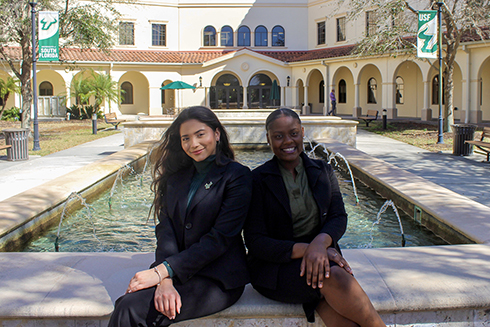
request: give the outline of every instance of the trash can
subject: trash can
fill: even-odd
[[[11,147],[7,149],[7,160],[12,161],[29,160],[28,153],[28,135],[29,129],[17,128],[13,128],[11,129],[6,129],[2,131],[5,135],[6,145],[11,145]]]
[[[471,145],[464,142],[467,140],[473,140],[475,131],[477,126],[476,125],[460,124],[452,125],[451,126],[453,129],[453,155],[462,156],[467,156],[471,154],[473,149]]]

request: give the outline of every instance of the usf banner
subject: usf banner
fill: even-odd
[[[420,58],[438,58],[438,28],[437,11],[433,10],[427,10],[423,11],[419,11],[418,20],[417,47],[417,56]]]
[[[59,61],[59,19],[58,12],[48,11],[39,11],[39,61]]]

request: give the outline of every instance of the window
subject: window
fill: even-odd
[[[395,96],[396,100],[396,104],[404,104],[404,81],[402,77],[398,76],[395,81],[396,85],[396,92]]]
[[[133,87],[131,83],[129,82],[123,82],[121,86],[121,90],[122,90],[121,94],[122,100],[121,104],[133,104]]]
[[[46,80],[39,85],[39,95],[42,96],[53,96],[54,93],[52,84]]]
[[[285,46],[285,34],[284,29],[283,27],[278,25],[279,26],[275,26],[272,30],[272,46]]]
[[[377,85],[375,78],[370,78],[368,82],[368,92],[367,103],[370,104],[375,104],[377,103],[376,99]]]
[[[229,26],[223,26],[221,30],[221,46],[232,47],[233,45],[233,29]]]
[[[366,36],[370,36],[375,35],[376,31],[376,15],[374,11],[370,11],[366,12]]]
[[[122,45],[134,45],[134,23],[130,22],[120,22],[119,25],[119,44]]]
[[[326,35],[325,22],[321,22],[317,23],[317,34],[318,40],[317,44],[319,45],[327,43],[326,42]]]
[[[165,103],[165,90],[163,89],[161,89],[161,104],[164,105]],[[166,84],[162,83],[161,86],[162,87]]]
[[[341,79],[339,82],[338,87],[338,103],[346,103],[347,93],[347,89],[345,80]]]
[[[325,103],[325,84],[323,80],[319,83],[319,103]]]
[[[268,45],[268,32],[267,30],[263,25],[259,26],[255,29],[255,46],[260,46],[267,47]]]
[[[166,46],[166,25],[164,24],[152,24],[152,45],[155,46]]]
[[[242,26],[238,29],[237,38],[237,45],[240,46],[249,46],[251,45],[250,36],[250,29],[246,26]]]
[[[344,17],[342,17],[337,19],[337,42],[344,41],[346,40],[346,35],[345,30],[346,26],[346,18]]]
[[[203,45],[206,46],[216,46],[216,31],[214,27],[210,26],[206,26],[204,30],[204,34]]]
[[[435,75],[432,82],[432,104],[438,105],[439,103],[439,75]],[[443,87],[442,100],[442,104],[445,104],[444,93],[444,89]],[[444,84],[444,79],[443,82]]]

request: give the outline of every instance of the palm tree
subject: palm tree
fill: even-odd
[[[112,77],[108,74],[102,73],[98,73],[91,69],[90,71],[91,75],[91,79],[87,82],[90,84],[90,94],[94,96],[95,100],[94,111],[96,113],[99,111],[100,107],[106,99],[110,101],[117,102],[121,102],[121,96],[117,81],[112,81]]]
[[[83,72],[74,78],[71,83],[70,93],[71,97],[76,98],[77,105],[81,105],[82,107],[88,104],[91,94],[90,95],[91,90],[91,86],[88,80],[84,78]]]
[[[0,99],[2,102],[2,107],[0,111],[0,120],[2,119],[3,113],[5,109],[8,98],[11,93],[16,93],[20,94],[21,89],[19,85],[18,84],[18,80],[12,77],[8,77],[6,82],[2,79],[0,79]]]

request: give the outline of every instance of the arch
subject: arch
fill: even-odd
[[[242,26],[238,29],[237,34],[237,46],[250,46],[251,44],[251,34],[250,30],[248,26]]]
[[[393,101],[398,111],[398,116],[411,117],[421,117],[422,113],[422,109],[426,109],[424,103],[424,97],[425,89],[423,78],[424,74],[418,63],[410,60],[406,60],[398,64],[393,74],[392,79],[394,84],[393,89]],[[401,90],[401,83],[403,83],[403,90]]]
[[[486,121],[490,121],[490,55],[482,63],[480,67],[478,72],[477,83],[477,99],[475,108],[482,111],[482,120]]]
[[[279,80],[275,75],[269,72],[262,71],[254,74],[250,79],[248,83],[247,92],[247,97],[250,108],[264,108],[278,105],[277,103],[277,99],[271,99],[271,94],[274,80],[276,81],[278,88],[275,92],[279,94],[279,100],[281,91],[279,85],[280,85]]]
[[[48,81],[44,81],[39,84],[39,96],[53,96],[54,94],[54,89],[52,84]]]
[[[320,100],[320,92],[325,92],[325,89],[319,90],[319,86],[322,81],[324,81],[324,77],[321,71],[317,69],[312,69],[308,74],[307,80],[308,82],[308,104],[304,104],[310,106],[310,114],[323,114],[324,103],[320,103],[319,98]],[[328,93],[325,97],[325,93],[323,96],[328,99]]]
[[[262,25],[260,25],[256,27],[255,32],[254,42],[254,46],[259,47],[257,46],[263,47],[267,47],[268,45],[268,32],[266,27]]]
[[[273,27],[272,31],[272,35],[271,46],[276,47],[281,47],[285,46],[285,31],[283,27],[279,25],[277,25]]]
[[[209,92],[210,101],[210,105],[212,109],[235,109],[242,108],[243,104],[243,88],[241,84],[240,80],[236,75],[229,72],[222,72],[214,77]]]
[[[372,64],[366,64],[361,70],[358,75],[359,85],[359,106],[365,110],[380,110],[381,108],[383,95],[382,94],[382,89],[383,79],[380,71],[376,65]],[[371,78],[377,83],[370,82]],[[370,94],[371,90],[376,92],[371,93]],[[367,99],[369,95],[371,98]]]
[[[130,71],[123,74],[118,82],[120,88],[124,82],[129,82],[133,87],[133,104],[121,104],[120,107],[121,114],[137,114],[141,113],[145,114],[149,114],[149,103],[150,89],[148,80],[145,75],[139,72],[135,71]]]
[[[340,66],[333,72],[332,83],[332,87],[336,88],[337,102],[336,110],[337,114],[352,114],[352,110],[355,106],[355,93],[354,76],[352,70],[347,66]],[[341,94],[341,87],[343,87],[345,82],[345,88],[342,89],[343,92]],[[346,98],[341,98],[344,94]],[[341,102],[340,100],[345,100],[345,102]],[[342,79],[344,81],[341,86]]]
[[[209,25],[205,27],[203,33],[203,46],[216,46],[216,29],[212,26]]]
[[[431,85],[431,103],[434,105],[438,105],[439,103],[439,73],[432,78]],[[445,104],[445,97],[444,99],[445,93],[444,86],[445,80],[443,79],[442,103]]]
[[[324,93],[325,85],[324,80],[322,79],[319,85],[319,103],[324,104],[325,102],[325,91]]]
[[[234,43],[233,30],[230,26],[227,25],[222,27],[220,35],[220,45],[223,47],[233,47]]]
[[[126,81],[121,84],[121,95],[122,101],[121,99],[121,104],[133,104],[133,86],[131,83],[131,82]]]
[[[297,97],[296,106],[295,106],[297,109],[301,109],[305,101],[304,88],[304,83],[302,79],[298,79],[296,82]]]

